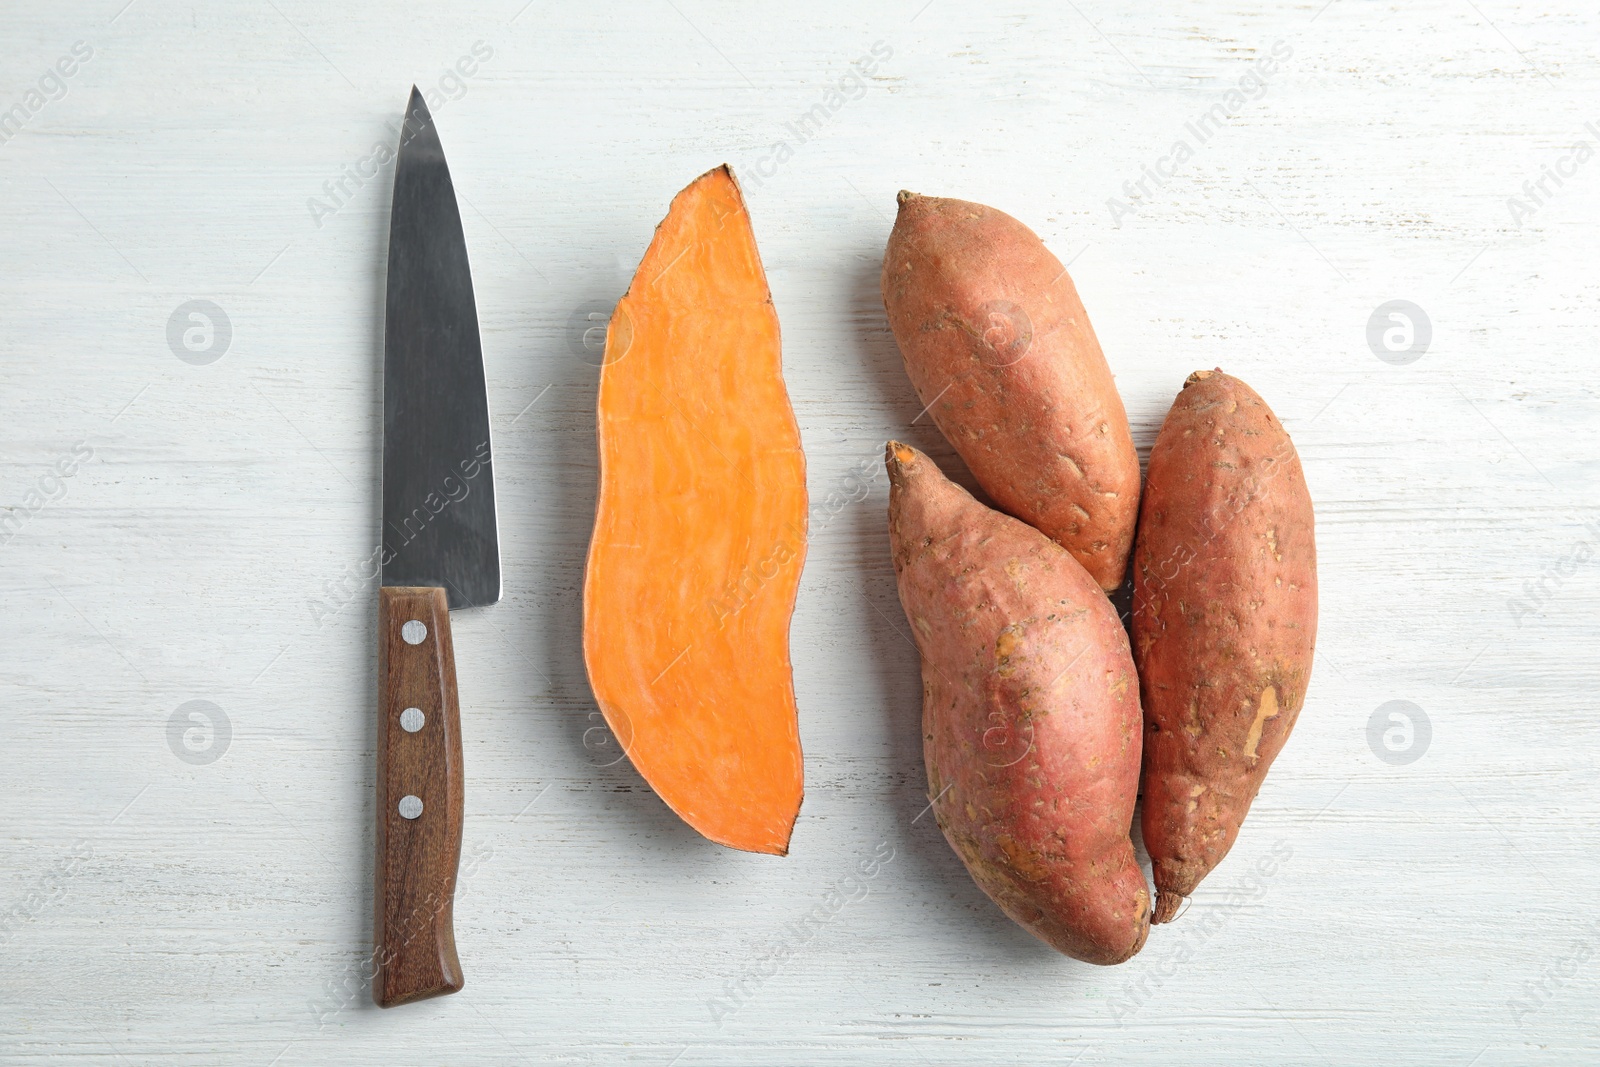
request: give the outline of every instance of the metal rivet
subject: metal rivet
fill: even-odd
[[[403,625],[401,633],[405,642],[411,645],[418,645],[427,637],[427,627],[423,622],[416,620],[410,620]]]
[[[420,730],[425,725],[425,714],[417,707],[407,707],[401,714],[399,720],[401,726],[407,733],[414,733]]]
[[[401,799],[398,805],[398,811],[401,816],[409,820],[414,820],[420,816],[423,810],[423,801],[415,795],[407,795]]]

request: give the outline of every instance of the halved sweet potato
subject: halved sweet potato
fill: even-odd
[[[641,774],[669,806],[705,837],[733,848],[783,855],[802,799],[804,781],[787,636],[806,550],[807,495],[800,437],[783,380],[778,322],[739,187],[726,165],[703,175],[675,197],[609,327],[598,397],[599,497],[585,580],[584,651],[592,689],[608,723]]]

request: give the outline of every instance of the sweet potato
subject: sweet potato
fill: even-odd
[[[885,253],[881,283],[887,315],[911,381],[932,418],[999,508],[1035,527],[1067,549],[1106,591],[1121,586],[1133,538],[1139,492],[1139,464],[1121,399],[1077,291],[1065,268],[1028,227],[1003,212],[975,203],[900,192],[898,216]]]
[[[1140,710],[1127,636],[1114,609],[1085,569],[1055,543],[1022,522],[981,505],[916,449],[890,441],[886,458],[890,482],[890,540],[900,596],[922,660],[924,752],[932,807],[945,836],[980,888],[1010,917],[1050,946],[1081,961],[1105,965],[1123,962],[1142,948],[1150,926],[1150,895],[1130,838],[1140,761]]]
[[[805,455],[782,375],[779,325],[742,196],[731,171],[724,165],[698,178],[674,198],[609,326],[598,396],[599,492],[584,584],[584,655],[595,698],[624,750],[661,799],[704,836],[729,848],[784,855],[803,795],[802,757],[789,652],[789,629],[807,546]]]
[[[1300,461],[1289,436],[1263,400],[1245,383],[1218,370],[1191,374],[1164,421],[1150,457],[1134,561],[1133,637],[1145,718],[1142,832],[1152,863],[1157,896],[1155,923],[1170,921],[1181,902],[1229,851],[1272,763],[1282,748],[1301,711],[1312,667],[1317,615],[1317,591],[1313,509]]]

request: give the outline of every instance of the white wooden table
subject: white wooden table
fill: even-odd
[[[1503,1064],[1600,1062],[1600,927],[1596,910],[1600,648],[1600,397],[1595,389],[1600,100],[1593,8],[1486,2],[1149,5],[831,0],[767,11],[725,0],[364,4],[346,0],[5,4],[0,27],[1,155],[0,465],[5,814],[0,827],[0,1063],[265,1064]],[[902,435],[957,468],[905,381],[879,302],[878,264],[900,187],[992,203],[1026,220],[1071,264],[1145,451],[1185,374],[1219,364],[1266,395],[1298,441],[1319,509],[1321,652],[1307,707],[1232,855],[1138,958],[1108,971],[1058,957],[1005,919],[971,883],[924,810],[917,675],[886,552],[881,442]],[[808,791],[788,859],[737,854],[697,839],[653,796],[600,730],[581,661],[579,585],[594,495],[595,360],[583,332],[607,314],[676,190],[723,160],[741,173],[784,330],[786,371],[821,504],[792,633]],[[413,81],[430,91],[462,203],[480,305],[495,431],[506,598],[455,618],[469,802],[457,929],[468,985],[461,995],[381,1013],[368,1000],[374,713],[374,584],[363,571],[377,531],[382,268],[392,168],[374,163]],[[1397,299],[1422,309],[1432,336],[1391,336],[1368,343],[1373,312]],[[834,896],[859,859],[886,856],[872,880]]]

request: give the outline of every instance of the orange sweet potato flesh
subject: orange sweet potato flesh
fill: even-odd
[[[928,413],[999,508],[1035,527],[1070,551],[1105,590],[1121,586],[1133,540],[1139,500],[1139,462],[1122,402],[1090,321],[1067,270],[1030,228],[1004,212],[973,202],[901,192],[897,218],[887,244],[880,281],[885,308],[908,375]]]
[[[1065,550],[1028,525],[978,503],[916,449],[891,441],[886,458],[890,480],[890,540],[900,597],[922,659],[924,753],[933,812],[947,839],[981,889],[1012,919],[1061,953],[1101,966],[1120,963],[1140,951],[1150,930],[1150,893],[1130,838],[1139,775],[1141,721],[1134,667],[1125,630],[1114,608],[1086,570]]]
[[[1317,583],[1313,508],[1299,458],[1287,433],[1262,398],[1243,382],[1218,370],[1191,374],[1165,419],[1151,453],[1134,558],[1133,640],[1146,722],[1141,826],[1157,889],[1156,923],[1170,921],[1181,903],[1229,851],[1273,761],[1285,744],[1300,712],[1311,673],[1317,620]]]
[[[618,741],[656,793],[691,826],[714,842],[752,852],[785,855],[804,789],[788,633],[806,549],[807,496],[801,440],[782,376],[779,326],[739,186],[725,165],[700,177],[674,199],[609,327],[598,395],[599,494],[584,586],[584,652],[593,693]]]

